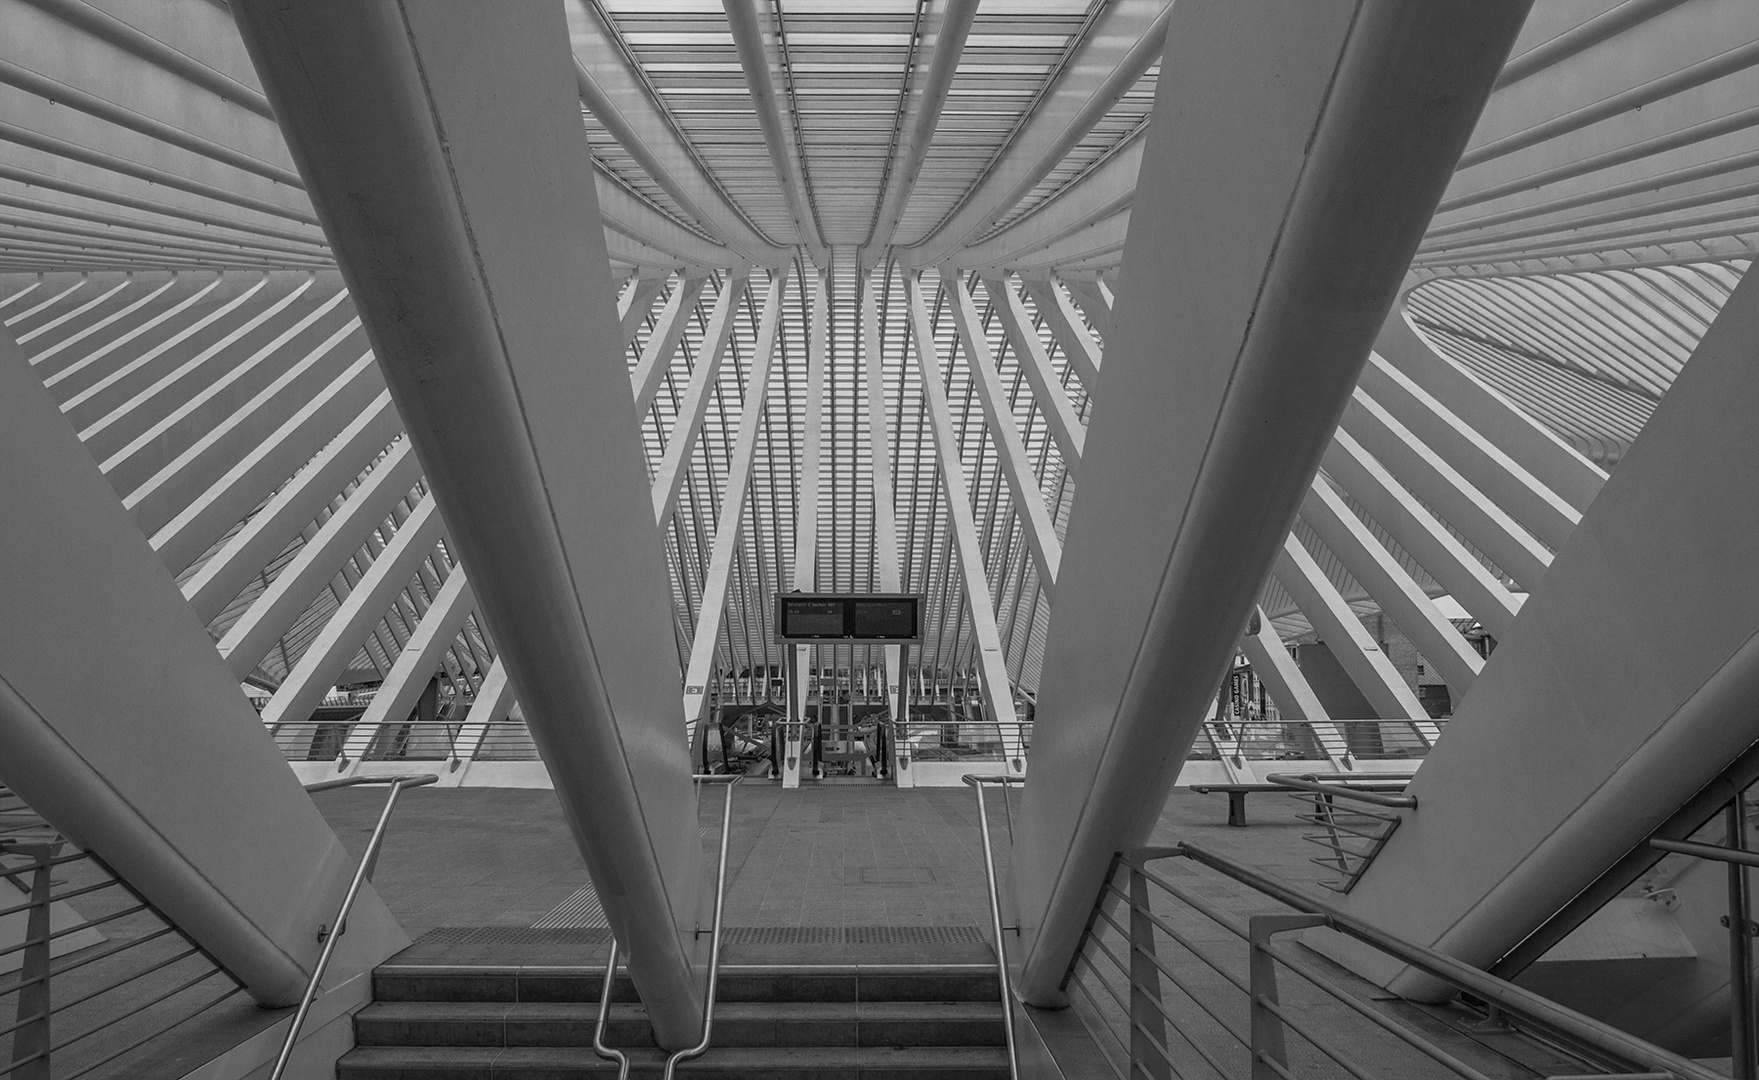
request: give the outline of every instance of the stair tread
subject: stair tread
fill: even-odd
[[[794,1020],[868,1019],[949,1020],[984,1019],[1000,1016],[999,1003],[962,1001],[851,1001],[782,1003],[746,1002],[717,1002],[716,1020],[752,1019],[778,1016]],[[370,1021],[454,1021],[504,1019],[528,1021],[597,1020],[597,1003],[374,1001],[359,1011],[357,1018]],[[609,1011],[612,1018],[627,1019],[643,1014],[640,1004],[613,1003]]]
[[[1006,1068],[1007,1055],[1003,1047],[714,1047],[695,1060],[682,1063],[680,1071],[695,1071],[708,1068],[786,1070],[862,1067],[920,1068]],[[551,1047],[505,1048],[355,1047],[337,1061],[342,1073],[421,1068],[435,1068],[447,1071],[493,1069],[496,1074],[543,1068],[597,1069],[610,1066],[589,1048]],[[644,1063],[664,1059],[658,1050],[631,1051],[631,1060]]]

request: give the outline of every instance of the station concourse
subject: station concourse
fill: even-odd
[[[1755,1077],[1759,1072],[1748,790],[1759,776],[1759,352],[1759,10],[1743,0],[516,0],[0,0],[0,875],[0,1077],[391,1078],[646,1075],[837,1077]]]

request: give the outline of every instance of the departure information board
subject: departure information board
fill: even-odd
[[[903,643],[920,641],[922,597],[914,594],[852,594],[784,593],[776,596],[775,623],[778,640],[799,642],[842,641]]]

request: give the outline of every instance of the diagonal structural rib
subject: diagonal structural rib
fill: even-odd
[[[1520,0],[1424,5],[1374,2],[1330,5],[1268,0],[1250,4],[1174,6],[1107,343],[1106,388],[1090,423],[1040,686],[1033,769],[1060,782],[1026,789],[1012,863],[1024,940],[1020,994],[1033,1005],[1061,1004],[1060,985],[1114,852],[1145,840],[1251,613],[1259,584],[1276,556],[1437,202],[1527,11]]]
[[[704,1002],[692,962],[704,882],[688,757],[675,729],[676,656],[668,613],[670,600],[617,320],[613,283],[561,7],[535,4],[490,7],[340,0],[287,7],[271,0],[241,0],[231,8],[356,303],[457,552],[520,696],[522,708],[613,929],[631,952],[630,970],[662,1046],[683,1048],[697,1040]]]

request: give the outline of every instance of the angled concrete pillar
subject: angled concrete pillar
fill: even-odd
[[[906,274],[910,324],[935,446],[960,580],[971,619],[985,719],[998,725],[1009,773],[1025,772],[1013,693],[971,505],[971,498],[945,388],[945,379],[919,277]],[[1002,418],[1012,429],[1012,416]],[[971,306],[966,292],[965,306]]]
[[[1026,787],[1011,867],[1024,935],[1020,992],[1033,1005],[1063,1004],[1060,985],[1114,852],[1145,840],[1176,777],[1369,350],[1526,11],[1525,2],[1334,5],[1266,0],[1222,5],[1174,5],[1106,344],[1105,389],[1090,421],[1039,690],[1032,771],[1058,782]]]
[[[861,309],[864,409],[869,446],[874,506],[874,571],[880,591],[897,592],[902,590],[901,564],[894,493],[895,488],[886,407],[880,325],[880,292],[884,285],[883,271],[875,270],[863,276]],[[905,720],[901,646],[884,646],[884,668],[888,714],[893,721]]]
[[[336,0],[287,7],[272,0],[240,0],[232,10],[363,320],[489,626],[612,927],[629,949],[630,970],[663,1047],[689,1046],[699,1037],[703,991],[692,961],[705,884],[687,751],[677,731],[678,662],[670,619],[671,600],[624,353],[564,14],[557,4],[406,4]]]
[[[1738,286],[1669,391],[1525,604],[1408,791],[1419,801],[1346,899],[1347,907],[1373,922],[1481,967],[1490,966],[1635,846],[1759,738],[1759,657],[1759,425],[1752,424],[1752,403],[1759,398],[1759,276],[1749,274]],[[1354,957],[1361,970],[1384,982],[1398,967]],[[1401,992],[1425,994],[1436,988],[1408,975],[1391,984]]]
[[[0,587],[8,612],[0,633],[0,779],[75,843],[89,847],[268,1006],[296,1002],[321,948],[319,928],[333,919],[355,865],[297,782],[160,560],[131,521],[53,401],[6,334],[0,330],[0,567]],[[389,956],[408,941],[370,887],[355,907],[343,945],[356,972]]]

